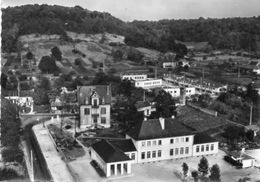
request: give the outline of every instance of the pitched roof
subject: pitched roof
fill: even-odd
[[[132,160],[127,156],[119,149],[112,145],[109,141],[103,140],[99,142],[92,145],[92,147],[97,153],[104,161],[104,162],[109,163],[114,162],[125,161]]]
[[[189,129],[185,126],[179,122],[178,123],[177,119],[167,118],[169,119],[165,119],[165,127],[166,128],[162,129],[159,119],[153,119],[145,120],[139,123],[132,129],[128,132],[126,133],[131,137],[136,140],[142,140],[158,138],[162,138],[178,136],[191,135],[193,135],[193,130]]]
[[[247,155],[240,151],[232,151],[228,154],[232,156],[233,156],[233,157],[238,159],[241,158],[243,160],[254,159],[254,158],[248,155]]]
[[[194,138],[194,144],[198,144],[207,143],[217,142],[217,140],[216,140],[208,135],[209,134],[203,133],[199,133],[195,135]]]
[[[110,141],[111,144],[117,148],[124,152],[131,152],[136,151],[136,149],[131,139],[128,139],[124,140],[116,140]]]
[[[94,90],[97,93],[101,99],[104,99],[106,105],[111,103],[111,90],[109,85],[93,85],[91,86],[81,86],[77,88],[78,92],[78,99],[79,105],[84,105],[85,103],[87,98],[91,98],[90,97],[93,93]]]

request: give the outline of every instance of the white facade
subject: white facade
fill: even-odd
[[[177,64],[177,62],[163,62],[162,67],[165,68],[175,68]]]
[[[140,87],[146,89],[154,88],[159,87],[161,87],[163,83],[162,79],[145,79],[147,80],[137,81],[135,83],[135,87]]]
[[[185,95],[189,97],[189,96],[194,95],[196,94],[196,90],[195,87],[186,87],[185,90]]]
[[[164,87],[163,90],[170,94],[172,97],[180,97],[180,87]]]
[[[147,107],[138,108],[137,111],[139,112],[143,112],[144,114],[144,116],[150,116],[152,112],[156,111],[156,108],[151,106],[145,106]]]
[[[107,177],[109,177],[121,175],[127,175],[131,174],[131,164],[134,162],[131,160],[126,161],[114,162],[107,163],[92,149],[94,148],[90,148],[91,152],[91,159],[96,161],[97,162],[99,167],[102,169],[106,176]]]
[[[121,76],[121,79],[124,80],[132,80],[137,81],[146,80],[147,78],[147,74],[125,74]]]
[[[218,151],[218,142],[213,142],[211,143],[197,144],[193,145],[193,156],[199,156],[203,155],[216,154]]]
[[[151,162],[156,161],[167,160],[177,158],[189,157],[192,156],[192,151],[193,135],[188,135],[186,136],[166,138],[165,138],[146,140],[136,141],[132,139],[135,146],[137,150],[137,163]],[[126,136],[127,138],[131,138],[132,137]]]
[[[260,68],[256,68],[251,71],[255,72],[258,76],[260,73]]]

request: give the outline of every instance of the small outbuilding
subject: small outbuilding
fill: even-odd
[[[136,149],[134,145],[131,140],[123,140],[113,141],[103,140],[101,141],[96,143],[92,145],[90,150],[91,152],[91,156],[92,160],[94,160],[103,171],[105,173],[106,177],[129,175],[131,174],[131,165],[135,159],[136,157]],[[134,157],[134,159],[131,158]]]
[[[240,166],[243,168],[254,167],[255,165],[255,160],[254,158],[250,156],[245,154],[244,152],[240,151],[233,151],[229,153],[229,155],[231,158],[232,159],[236,162],[242,165]]]

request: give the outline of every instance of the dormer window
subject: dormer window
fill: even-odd
[[[93,91],[91,99],[92,101],[92,105],[94,106],[98,106],[99,104],[99,98],[96,92],[94,91]]]

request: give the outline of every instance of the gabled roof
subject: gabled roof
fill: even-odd
[[[217,142],[217,140],[216,140],[208,135],[209,134],[203,133],[199,133],[195,135],[194,138],[194,144],[198,144],[209,143]]]
[[[193,130],[189,129],[185,126],[179,122],[178,123],[177,119],[167,118],[169,119],[165,119],[165,127],[163,130],[159,120],[160,119],[153,119],[145,120],[139,123],[127,133],[131,137],[136,140],[142,140],[160,138],[173,137],[178,136],[193,135]]]
[[[91,98],[90,97],[93,93],[95,91],[99,97],[105,101],[105,104],[110,104],[111,102],[111,90],[109,85],[95,85],[91,86],[81,86],[77,88],[78,92],[78,96],[77,94],[79,105],[84,105],[86,101],[87,98]]]
[[[237,159],[247,160],[250,159],[254,159],[254,158],[248,155],[247,155],[240,151],[232,151],[228,154],[231,156]]]
[[[125,140],[116,140],[110,141],[111,144],[117,148],[124,152],[130,152],[137,151],[131,139],[127,139]]]
[[[101,141],[92,145],[92,147],[96,152],[104,161],[104,162],[109,163],[113,162],[126,161],[131,160],[130,158],[123,153],[124,152],[114,146],[108,141],[104,140]]]

